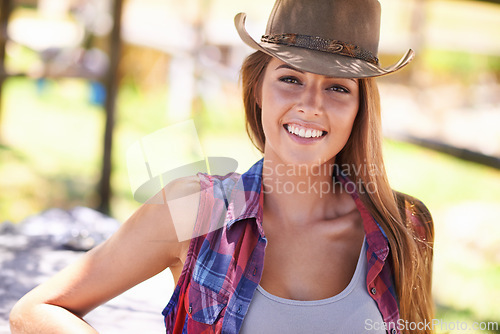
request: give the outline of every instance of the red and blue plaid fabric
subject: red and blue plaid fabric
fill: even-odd
[[[260,160],[245,173],[241,175],[233,173],[222,177],[199,174],[201,187],[200,204],[193,238],[190,244],[184,267],[171,299],[163,311],[165,317],[166,333],[238,333],[253,296],[255,290],[261,279],[264,261],[264,252],[267,241],[262,227],[263,207],[262,174],[263,160]],[[357,194],[353,193],[353,198],[362,217],[366,235],[367,251],[367,288],[371,296],[376,302],[386,324],[397,324],[399,313],[391,267],[388,259],[389,249],[387,238],[379,225],[364,206]],[[337,178],[346,186],[350,181],[347,176],[340,173]]]

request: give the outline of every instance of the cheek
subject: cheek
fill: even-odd
[[[349,125],[350,132],[352,128],[356,118],[359,111],[358,106],[358,104],[357,103],[353,110],[348,116],[347,118],[347,122]]]
[[[280,120],[281,115],[283,114],[284,104],[283,97],[278,94],[271,89],[269,90],[264,90],[262,94],[261,106],[262,114],[262,124],[264,129],[272,125],[276,125]]]
[[[343,129],[350,132],[355,120],[358,113],[359,105],[358,103],[352,103],[341,108],[337,108],[334,118],[334,126],[339,130]]]
[[[357,94],[356,96],[348,107],[347,106],[346,115],[347,121],[352,125],[359,111],[359,105],[360,107],[358,95],[357,97]]]
[[[282,83],[279,83],[275,78],[273,82],[270,78],[269,80],[265,80],[262,84],[261,95],[261,107],[266,107],[271,108],[273,112],[276,110],[281,110],[288,107],[297,99],[297,93],[291,89],[283,89]]]
[[[357,113],[357,111],[351,115],[350,116],[346,123],[346,127],[347,137],[349,137],[352,131],[356,117]]]
[[[267,142],[274,142],[276,137],[278,136],[278,128],[277,124],[279,123],[279,119],[276,114],[271,112],[272,108],[268,105],[262,109],[261,119],[262,129]]]
[[[264,85],[263,88],[261,95],[261,101],[260,99],[261,104],[262,112],[267,114],[273,110],[275,109],[276,103],[276,97],[272,90],[268,88]]]
[[[344,110],[336,115],[332,121],[332,130],[334,135],[332,139],[340,145],[342,146],[346,144],[349,139],[351,135],[355,120],[358,112],[357,105],[353,105],[349,110]]]

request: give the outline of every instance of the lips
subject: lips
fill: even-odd
[[[294,123],[288,123],[290,124],[285,124],[284,127],[289,133],[294,135],[300,138],[314,138],[312,139],[319,138],[324,136],[328,133],[327,132],[322,130]]]

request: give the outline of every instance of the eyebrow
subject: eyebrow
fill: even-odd
[[[275,70],[282,69],[282,68],[287,69],[289,69],[297,72],[300,73],[304,74],[305,72],[301,70],[295,68],[287,64],[282,64],[278,66],[277,66]],[[348,79],[356,83],[357,83],[357,80],[354,78],[346,78],[344,79]],[[326,76],[325,77],[330,78],[334,78],[336,77],[332,77]]]
[[[304,73],[304,72],[293,67],[287,64],[282,64],[275,68],[277,69],[274,70],[282,69],[280,68],[284,68],[288,69],[293,70],[300,73]]]

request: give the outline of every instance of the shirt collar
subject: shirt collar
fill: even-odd
[[[263,158],[257,162],[246,172],[239,178],[232,190],[225,222],[228,229],[230,229],[232,225],[238,221],[250,218],[255,218],[260,232],[263,236],[262,226],[263,208],[262,173],[263,167]]]
[[[368,251],[376,254],[378,259],[385,261],[389,253],[388,238],[381,226],[371,214],[361,199],[357,191],[356,192],[357,186],[348,176],[346,172],[342,170],[335,175],[342,184],[344,189],[351,195],[362,217],[366,237],[366,241],[368,245]]]

